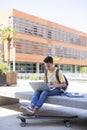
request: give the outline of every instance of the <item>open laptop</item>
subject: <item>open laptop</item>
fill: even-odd
[[[36,90],[41,91],[46,90],[50,90],[50,88],[48,87],[46,82],[41,81],[37,81],[33,82],[35,81],[30,81],[29,83],[32,88],[32,89],[36,91]]]

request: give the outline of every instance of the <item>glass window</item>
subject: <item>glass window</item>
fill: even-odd
[[[45,64],[41,63],[39,65],[39,71],[40,73],[44,73],[44,65]]]

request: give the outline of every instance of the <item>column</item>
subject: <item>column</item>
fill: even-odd
[[[38,81],[39,79],[39,63],[36,63],[36,68],[37,66],[36,70],[38,77]]]

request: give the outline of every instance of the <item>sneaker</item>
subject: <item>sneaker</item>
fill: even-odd
[[[24,106],[21,106],[20,108],[24,114],[34,115],[34,111],[31,109],[33,108],[31,108],[27,106],[28,107]]]

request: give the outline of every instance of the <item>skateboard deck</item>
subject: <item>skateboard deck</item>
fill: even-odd
[[[16,117],[21,120],[21,124],[19,124],[23,127],[26,126],[26,120],[29,119],[63,119],[64,123],[66,127],[70,127],[71,125],[70,119],[71,120],[78,117],[76,115],[74,116],[60,116],[46,115],[33,115],[25,114],[21,114]]]

